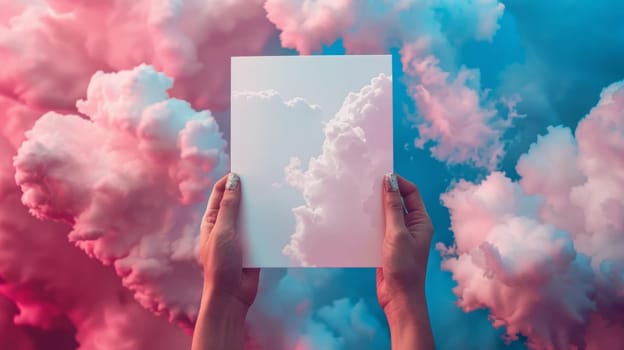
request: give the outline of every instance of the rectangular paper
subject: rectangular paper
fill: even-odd
[[[237,229],[243,240],[245,267],[380,267],[383,232],[382,175],[393,171],[392,104],[392,61],[389,55],[306,56],[233,57],[231,63],[232,84],[231,99],[231,170],[241,176],[242,198]]]

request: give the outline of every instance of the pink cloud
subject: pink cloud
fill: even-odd
[[[599,315],[593,314],[590,320],[590,323],[585,335],[586,348],[588,350],[616,349],[621,347],[624,342],[624,326],[621,322],[617,323],[606,320]]]
[[[450,23],[461,22],[461,30],[445,31],[451,40],[468,36],[476,40],[490,40],[498,29],[498,22],[504,12],[504,5],[496,0],[476,1],[459,4],[453,1],[426,2],[412,1],[374,2],[347,0],[331,1],[290,0],[267,0],[265,6],[267,17],[281,31],[280,38],[283,46],[295,49],[302,54],[309,54],[321,50],[323,45],[330,45],[341,38],[344,46],[349,53],[387,53],[390,48],[414,41],[423,36],[446,42],[441,31],[441,24],[434,14],[440,9],[448,13]]]
[[[354,9],[357,4],[350,0],[335,1],[331,0],[320,1],[298,0],[267,0],[264,6],[267,12],[267,18],[282,30],[280,37],[283,46],[294,48],[305,56],[321,49],[323,44],[330,45],[353,25],[354,19]]]
[[[36,110],[16,108],[11,113],[12,126],[5,130],[13,139],[0,137],[1,159],[6,171],[0,171],[0,197],[5,201],[0,212],[0,240],[2,245],[13,249],[0,251],[0,275],[5,279],[0,291],[21,311],[18,321],[7,320],[7,329],[16,330],[24,324],[73,336],[74,329],[81,349],[189,348],[190,337],[162,317],[156,317],[149,311],[164,314],[187,326],[196,312],[201,278],[192,250],[208,189],[206,180],[224,171],[209,167],[214,161],[223,166],[223,141],[217,134],[208,112],[196,112],[183,102],[170,99],[167,90],[172,80],[143,65],[133,70],[110,74],[98,73],[93,77],[85,99],[77,104],[82,116],[48,113],[39,119]],[[282,279],[278,286],[265,282],[250,321],[250,338],[247,344],[287,350],[306,339],[315,344],[338,344],[340,331],[318,316],[312,304],[315,294],[311,287],[298,291],[292,288],[308,284],[320,288],[330,282],[322,269],[312,276]],[[360,307],[356,316],[371,323],[370,311]],[[363,339],[371,339],[370,329],[362,326]],[[11,166],[18,146],[20,151],[15,159],[16,169]],[[28,209],[45,220],[34,219]],[[180,176],[180,169],[187,169],[187,176]],[[336,309],[335,317],[339,318],[342,309]],[[377,341],[384,334],[374,333]],[[16,177],[24,189],[15,185]],[[27,207],[19,202],[26,197]],[[68,236],[78,248],[67,242]],[[353,344],[353,338],[341,344]],[[102,261],[89,258],[85,252]],[[38,174],[46,174],[44,182]],[[325,343],[318,336],[325,334]]]
[[[0,95],[0,117],[2,121],[2,125],[0,128],[0,135],[7,144],[2,147],[7,153],[14,153],[19,146],[24,141],[25,137],[24,132],[32,127],[35,122],[44,112],[36,108],[30,107]],[[12,173],[5,173],[0,176],[12,177]]]
[[[499,100],[487,97],[487,92],[481,90],[479,71],[462,67],[453,69],[453,53],[449,43],[470,38],[474,40],[490,40],[498,29],[498,21],[504,12],[504,4],[494,0],[469,2],[465,4],[424,2],[395,2],[377,3],[348,1],[334,2],[318,2],[287,0],[268,0],[265,6],[269,18],[281,31],[281,41],[283,46],[296,49],[302,54],[309,54],[341,38],[347,53],[387,53],[392,48],[399,47],[404,72],[408,75],[406,83],[418,109],[418,116],[412,120],[420,133],[415,145],[421,149],[427,144],[434,157],[449,164],[467,164],[492,170],[496,168],[504,153],[503,134],[517,115],[515,111],[516,97]],[[446,22],[441,22],[435,14],[440,9],[448,17]],[[500,115],[496,107],[497,103],[508,109],[508,115]]]
[[[13,5],[0,26],[0,59],[5,67],[0,74],[0,93],[28,105],[73,111],[75,101],[83,97],[90,78],[97,70],[112,71],[128,69],[143,63],[150,64],[177,80],[171,94],[184,98],[200,108],[222,109],[227,108],[229,79],[229,58],[234,55],[258,54],[263,50],[268,39],[274,32],[274,26],[267,20],[262,1],[203,2],[199,0],[183,1],[118,1],[85,3],[63,0],[44,2],[28,2],[19,8]]]
[[[417,124],[419,136],[414,145],[422,149],[429,142],[435,143],[430,148],[432,156],[451,164],[469,163],[479,167],[495,169],[504,152],[503,133],[510,126],[513,118],[519,116],[514,112],[515,101],[509,100],[508,106],[509,114],[507,118],[500,116],[493,101],[487,99],[480,87],[479,70],[471,70],[463,67],[453,76],[440,68],[438,59],[428,53],[429,40],[421,40],[413,44],[406,44],[401,51],[402,68],[408,75],[414,78],[408,88],[414,99],[418,108],[420,118]]]
[[[506,335],[514,340],[517,334],[528,336],[530,348],[547,348],[558,349],[587,342],[588,348],[601,348],[601,344],[612,344],[606,347],[615,348],[622,338],[615,335],[624,324],[621,314],[624,309],[624,208],[624,142],[621,135],[624,130],[624,83],[618,82],[604,89],[599,102],[578,125],[575,134],[563,127],[551,127],[518,161],[517,170],[522,179],[515,183],[503,174],[495,172],[478,184],[461,181],[442,196],[443,204],[449,208],[456,244],[450,248],[439,246],[445,257],[442,266],[451,272],[458,285],[454,290],[459,298],[459,305],[467,311],[488,307],[494,326],[506,326]]]
[[[4,349],[27,350],[33,350],[35,349],[33,341],[25,330],[14,324],[13,319],[19,310],[13,302],[0,294],[0,347]]]
[[[77,108],[91,119],[51,112],[42,116],[26,134],[27,140],[21,146],[15,159],[16,181],[23,191],[22,200],[32,214],[40,218],[64,221],[73,226],[68,238],[91,256],[107,264],[113,264],[125,286],[132,290],[136,299],[145,307],[186,324],[194,320],[201,289],[201,274],[195,251],[200,220],[209,191],[215,180],[226,172],[228,157],[224,152],[225,142],[214,119],[208,111],[194,111],[186,101],[169,98],[167,91],[172,85],[171,79],[147,66],[139,66],[133,70],[110,74],[96,73],[90,83],[86,99],[77,102]],[[182,292],[177,286],[183,283],[188,286]]]
[[[593,275],[587,258],[577,253],[569,233],[540,222],[536,217],[540,203],[539,199],[525,195],[519,185],[512,182],[500,173],[493,173],[479,185],[461,182],[452,190],[442,196],[443,203],[451,212],[452,229],[457,239],[457,246],[450,249],[442,267],[453,272],[453,278],[459,285],[453,290],[459,297],[458,303],[466,312],[481,308],[490,308],[490,316],[495,327],[506,326],[507,337],[517,339],[515,334],[520,333],[529,336],[534,347],[541,348],[554,344],[557,349],[566,344],[578,343],[579,329],[582,329],[583,321],[595,306],[590,296]]]
[[[0,177],[0,246],[4,247],[0,253],[0,343],[3,349],[35,349],[34,344],[40,344],[42,334],[56,334],[64,339],[75,339],[83,350],[102,350],[111,348],[128,350],[142,348],[159,349],[190,348],[190,340],[177,326],[168,323],[165,318],[155,316],[133,300],[132,295],[121,283],[111,267],[105,267],[99,262],[90,258],[67,241],[68,225],[39,220],[30,215],[27,208],[20,203],[21,190],[15,185],[13,178]],[[0,174],[12,173],[11,152],[0,152]],[[62,343],[45,344],[51,349],[60,349]],[[2,143],[5,139],[0,136],[0,144],[6,149]]]
[[[392,157],[388,156],[392,149],[392,123],[387,119],[392,113],[392,79],[384,74],[374,78],[358,92],[350,93],[346,98],[340,110],[326,125],[324,131],[325,137],[320,155],[312,158],[306,168],[302,169],[301,161],[297,158],[292,158],[285,171],[288,184],[302,191],[305,205],[293,209],[297,225],[290,241],[283,251],[297,263],[306,266],[317,266],[321,260],[324,266],[345,266],[343,250],[365,240],[358,238],[365,233],[383,232],[381,212],[375,208],[380,209],[382,176],[392,170]],[[348,266],[369,266],[379,246],[381,237],[368,238],[365,245],[353,250],[349,256]],[[363,207],[345,207],[342,203],[363,203]],[[353,220],[364,217],[368,220]]]

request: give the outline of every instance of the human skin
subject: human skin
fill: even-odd
[[[385,228],[382,252],[382,267],[377,269],[376,274],[377,294],[379,303],[386,315],[390,331],[393,350],[424,350],[435,349],[429,318],[424,287],[430,246],[433,233],[433,226],[417,187],[412,183],[401,177],[390,173],[384,179],[384,191],[383,198],[384,206]]]
[[[238,176],[231,174],[215,183],[200,227],[200,257],[204,271],[204,282],[200,309],[194,331],[192,345],[192,350],[232,350],[243,349],[245,336],[245,318],[249,308],[256,298],[259,279],[259,269],[242,269],[242,243],[236,232],[236,221],[241,195],[241,185]]]
[[[384,206],[385,228],[382,252],[382,267],[377,269],[377,293],[379,302],[387,317],[391,335],[393,350],[424,350],[435,349],[430,326],[424,289],[427,262],[433,227],[416,186],[408,181],[395,175],[384,177]],[[224,177],[215,184],[201,225],[200,258],[204,268],[204,285],[200,308],[194,331],[192,350],[243,350],[245,317],[257,294],[260,269],[242,269],[242,247],[235,226],[241,195],[240,179],[233,182]],[[404,212],[403,200],[408,213]]]

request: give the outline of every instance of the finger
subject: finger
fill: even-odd
[[[219,208],[223,195],[225,189],[225,185],[227,180],[227,176],[224,176],[214,184],[212,191],[208,200],[207,206],[203,218],[203,223],[209,232],[212,228],[216,221]]]
[[[395,174],[389,174],[384,177],[384,204],[385,232],[386,234],[407,232],[407,229],[405,225],[404,214],[404,204],[399,189],[399,185]]]
[[[233,173],[230,173],[227,178],[224,191],[219,206],[219,208],[215,225],[217,225],[221,228],[223,232],[235,232],[236,222],[241,196],[241,185],[239,176]]]
[[[413,183],[402,177],[397,175],[397,180],[401,196],[402,196],[404,203],[408,213],[415,212],[426,213],[426,209],[419,190],[417,186]]]

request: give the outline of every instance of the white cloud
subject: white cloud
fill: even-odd
[[[288,259],[281,253],[281,249],[288,241],[290,230],[294,223],[292,217],[286,216],[290,209],[301,204],[303,200],[301,194],[289,186],[284,186],[283,168],[288,164],[290,158],[296,155],[308,160],[312,156],[322,141],[322,120],[323,112],[320,107],[301,97],[285,98],[281,93],[274,90],[234,91],[232,99],[232,145],[232,170],[240,175],[244,188],[239,225],[241,236],[250,238],[246,245],[251,247],[246,264],[261,266],[289,266]]]
[[[288,183],[302,192],[306,204],[293,209],[296,220],[295,231],[284,251],[298,264],[306,266],[371,266],[379,262],[383,223],[381,207],[381,188],[383,175],[392,171],[392,82],[390,77],[383,74],[375,78],[358,92],[348,94],[339,112],[327,124],[324,131],[325,137],[321,154],[311,159],[305,169],[301,169],[302,161],[298,158],[293,158],[285,170]]]
[[[99,73],[92,78],[85,100],[77,102],[78,109],[91,119],[50,112],[41,117],[26,134],[27,139],[20,147],[14,161],[16,172],[15,179],[23,192],[22,201],[36,217],[64,221],[72,226],[69,239],[91,256],[106,264],[113,264],[124,283],[143,306],[157,313],[165,313],[172,319],[187,324],[194,319],[201,291],[201,276],[196,254],[199,225],[207,198],[214,181],[226,172],[228,158],[225,152],[225,142],[215,121],[208,111],[194,111],[187,102],[169,98],[167,91],[173,84],[172,80],[149,66],[140,66],[132,70],[109,74]],[[181,282],[188,286],[182,293],[177,287]]]
[[[624,185],[624,82],[618,82],[604,89],[597,104],[577,126],[575,134],[563,127],[550,127],[546,135],[540,137],[519,160],[516,168],[521,179],[514,183],[502,173],[494,172],[478,185],[461,181],[441,197],[445,206],[449,207],[456,245],[450,248],[440,247],[444,254],[443,268],[451,271],[458,284],[454,291],[459,298],[459,305],[467,311],[488,307],[494,326],[506,326],[506,335],[514,340],[519,333],[528,337],[530,348],[564,348],[586,344],[588,348],[601,348],[598,344],[610,343],[609,349],[621,346],[615,333],[622,327],[621,315],[624,305]],[[613,327],[605,328],[605,321],[615,322]]]

